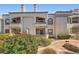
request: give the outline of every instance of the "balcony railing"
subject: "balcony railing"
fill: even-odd
[[[21,24],[20,23],[16,24],[18,23],[13,24],[15,23],[11,23],[10,26],[13,27],[21,27]]]
[[[46,24],[46,22],[36,22],[36,24]]]
[[[22,22],[10,22],[13,24],[20,24]]]
[[[35,25],[37,27],[46,27],[46,22],[36,22]]]

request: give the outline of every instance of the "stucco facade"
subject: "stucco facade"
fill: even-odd
[[[47,38],[48,36],[53,36],[56,37],[57,35],[59,35],[59,34],[67,34],[68,35],[70,34],[71,35],[75,34],[74,32],[75,32],[75,30],[72,30],[72,28],[74,26],[76,27],[77,26],[77,28],[79,27],[79,22],[78,21],[79,20],[79,10],[78,9],[72,10],[71,11],[58,11],[54,13],[48,13],[48,12],[10,12],[11,13],[5,14],[2,16],[2,20],[3,20],[3,26],[1,27],[1,24],[0,24],[0,27],[1,27],[0,30],[2,33],[8,33],[9,32],[9,33],[12,33],[14,31],[15,32],[16,29],[15,28],[18,28],[18,30],[20,33],[27,33],[27,34],[31,34],[31,35],[45,35]],[[3,29],[1,29],[2,27]],[[78,29],[76,29],[78,31]],[[16,20],[18,20],[16,21]],[[8,23],[6,24],[6,23]],[[2,22],[1,22],[2,23]],[[77,33],[78,33],[78,32]]]

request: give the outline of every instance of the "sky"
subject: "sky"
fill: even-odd
[[[52,13],[58,11],[66,11],[74,9],[79,9],[79,4],[37,4],[37,11],[42,12],[44,11],[47,12],[51,13],[52,11]],[[20,10],[20,4],[0,4],[0,15],[4,13],[11,12],[19,12]],[[33,10],[33,4],[25,4],[26,13],[27,12],[32,12]]]

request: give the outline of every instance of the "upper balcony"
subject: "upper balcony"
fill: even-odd
[[[21,18],[20,17],[16,17],[11,19],[6,18],[5,21],[5,25],[16,24],[20,24],[21,22]]]
[[[68,25],[67,23],[68,27],[79,26],[79,17],[77,16],[73,17],[68,18]]]
[[[19,17],[15,17],[17,18],[12,18],[11,24],[17,24],[21,23],[21,18]]]
[[[46,26],[46,22],[45,18],[37,17],[36,18],[35,26],[40,27],[41,27],[44,26],[42,27]]]
[[[13,27],[16,27],[21,26],[21,18],[19,17],[14,17],[16,18],[12,18],[10,25]]]
[[[72,24],[76,25],[79,24],[79,16],[74,16],[76,17],[69,17],[67,21],[69,23],[67,24]]]

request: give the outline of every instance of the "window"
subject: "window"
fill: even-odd
[[[44,35],[45,33],[45,28],[37,28],[36,30],[36,34],[40,35]]]
[[[15,17],[17,18],[12,18],[12,23],[20,23],[21,22],[21,18],[19,17]]]
[[[45,23],[45,18],[37,17],[36,18],[36,23]]]
[[[10,24],[10,20],[9,19],[5,19],[5,23],[6,25]]]
[[[48,25],[52,25],[53,24],[53,20],[54,19],[50,18],[48,20]]]
[[[9,29],[5,29],[5,33],[9,33]]]
[[[53,29],[48,29],[48,33],[49,35],[53,35]]]

